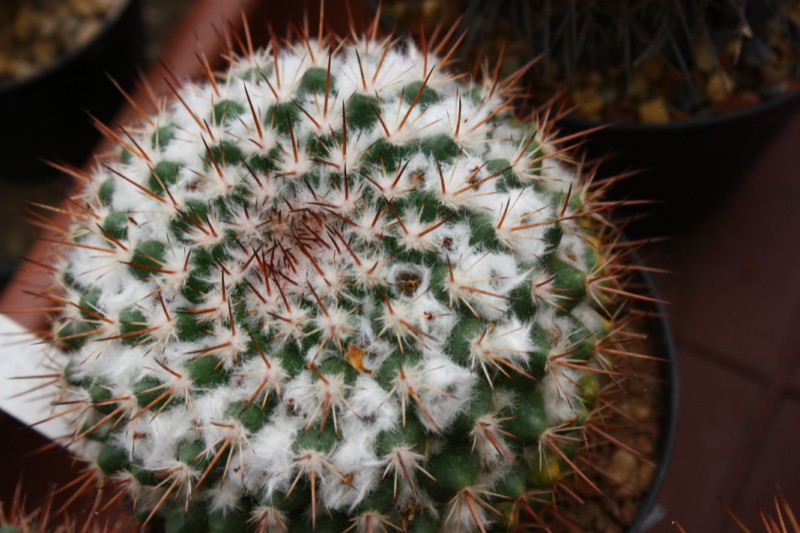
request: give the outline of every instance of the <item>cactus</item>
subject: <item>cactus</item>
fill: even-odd
[[[422,47],[372,36],[342,40],[304,36],[296,43],[280,43],[233,58],[225,72],[177,89],[159,113],[117,133],[105,130],[119,145],[110,160],[84,176],[87,188],[69,207],[74,219],[68,236],[59,241],[58,296],[46,295],[60,311],[53,322],[51,341],[65,354],[56,413],[75,424],[73,439],[96,451],[82,483],[94,479],[105,492],[129,492],[143,521],[164,520],[167,531],[304,530],[331,531],[484,531],[540,522],[560,483],[570,479],[595,485],[577,463],[605,376],[614,374],[614,360],[628,354],[615,343],[625,326],[620,310],[628,296],[615,229],[603,217],[609,207],[565,148],[572,139],[555,137],[545,120],[514,118],[515,78],[474,83],[448,72],[447,40]]]
[[[470,0],[419,0],[408,2],[385,1],[387,12],[412,32],[421,24],[433,28],[443,20],[465,32],[462,56],[506,54],[504,64],[513,69],[531,58],[540,57],[527,79],[539,104],[565,91],[569,93],[580,117],[593,120],[661,122],[734,111],[795,90],[800,54],[800,4],[795,0],[644,0],[611,2],[604,0],[501,0],[493,3]]]
[[[779,488],[776,488],[771,504],[763,508],[760,504],[758,514],[763,531],[771,533],[800,533],[800,524],[793,507]],[[736,530],[746,533],[750,533],[755,530],[748,527],[740,517],[725,501],[721,500],[722,507],[730,519],[732,524],[736,526]],[[678,533],[688,533],[677,519],[673,519],[672,524]]]
[[[36,529],[39,514],[45,515],[49,514],[49,509],[46,509],[41,513],[36,512],[30,513],[25,510],[22,485],[18,483],[10,504],[0,500],[0,532],[5,533],[27,533]],[[48,529],[47,518],[45,518],[42,530],[44,531]]]

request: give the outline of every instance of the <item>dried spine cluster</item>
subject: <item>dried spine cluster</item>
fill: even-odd
[[[609,372],[608,360],[624,352],[613,348],[615,297],[624,295],[612,234],[601,215],[608,208],[577,173],[543,122],[521,123],[511,116],[515,79],[477,84],[459,79],[443,69],[448,35],[437,49],[367,37],[343,41],[306,37],[232,60],[227,72],[179,89],[161,112],[115,134],[120,155],[90,175],[86,192],[72,206],[74,223],[59,265],[62,296],[50,298],[62,309],[53,326],[53,339],[68,355],[58,413],[75,419],[75,436],[104,443],[86,479],[99,478],[105,490],[132,494],[143,520],[166,516],[167,530],[351,530],[476,531],[538,522],[555,484],[568,473],[592,483],[571,459],[585,440],[584,429],[597,392],[596,374]]]

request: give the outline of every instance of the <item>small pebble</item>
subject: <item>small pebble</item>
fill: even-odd
[[[441,14],[441,4],[436,0],[424,0],[421,6],[422,12],[422,16],[428,19],[437,19]]]
[[[634,448],[640,453],[646,456],[652,454],[655,450],[655,444],[652,439],[648,436],[643,434],[636,438],[634,444]]]
[[[776,62],[771,62],[768,64],[763,66],[761,70],[762,78],[764,85],[776,85],[786,80],[788,76],[788,69],[787,67]]]
[[[650,405],[643,403],[634,406],[632,414],[637,420],[642,421],[648,421],[652,419],[652,408]]]
[[[656,471],[655,465],[648,463],[642,462],[638,472],[634,481],[634,486],[641,491],[646,491],[651,487]]]
[[[728,98],[735,88],[735,85],[731,77],[724,72],[719,71],[712,74],[709,79],[706,88],[705,94],[712,103],[717,104]]]
[[[637,100],[643,100],[649,96],[650,83],[648,81],[646,76],[643,73],[637,72],[631,77],[631,81],[628,87],[628,96]]]
[[[637,474],[638,464],[638,459],[631,453],[623,449],[618,449],[614,454],[608,469],[608,475],[618,485],[624,485],[635,478]]]
[[[605,102],[600,92],[594,88],[588,88],[586,89],[574,89],[572,93],[572,97],[582,114],[587,115],[597,115],[605,106]]]
[[[632,523],[635,519],[637,515],[641,508],[636,502],[630,500],[626,500],[620,507],[619,512],[619,516],[623,523]]]
[[[741,56],[743,43],[743,38],[739,38],[731,41],[726,48],[726,56],[730,58],[731,64],[736,65],[739,61]]]
[[[664,124],[670,122],[670,115],[664,98],[657,98],[646,102],[639,105],[638,109],[640,122],[648,124]]]
[[[694,60],[696,68],[701,72],[708,74],[712,72],[716,67],[716,58],[705,41],[701,40],[695,44],[693,49],[694,53]]]

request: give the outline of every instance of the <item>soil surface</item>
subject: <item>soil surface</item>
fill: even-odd
[[[661,339],[660,320],[651,310],[634,309],[630,316],[632,321],[627,333],[620,334],[620,341],[613,349],[637,356],[616,355],[608,368],[616,374],[605,376],[603,388],[598,400],[598,414],[590,423],[587,449],[576,458],[576,463],[600,492],[576,476],[567,479],[561,492],[561,503],[550,510],[549,520],[554,524],[551,531],[618,533],[626,531],[644,513],[653,509],[642,509],[653,487],[668,438],[666,434],[671,384],[666,380],[670,373],[666,343]],[[631,292],[646,294],[648,289],[636,286]]]
[[[124,0],[8,0],[0,3],[0,82],[25,79],[55,63],[59,59],[88,43],[99,31],[107,18],[114,15],[126,4]]]

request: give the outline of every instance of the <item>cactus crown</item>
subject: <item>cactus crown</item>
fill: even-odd
[[[599,356],[611,333],[612,294],[619,291],[598,204],[543,124],[518,122],[511,113],[512,82],[471,83],[448,73],[435,51],[373,37],[336,43],[307,37],[232,60],[227,71],[199,84],[186,84],[160,112],[118,136],[119,155],[91,175],[60,263],[63,311],[54,323],[52,338],[68,353],[62,396],[76,422],[75,436],[101,443],[95,461],[97,475],[131,491],[144,518],[165,517],[168,530],[292,529],[449,531],[515,527],[522,513],[539,519],[540,507],[552,498],[552,485],[571,470],[597,390],[596,374],[606,362]]]

